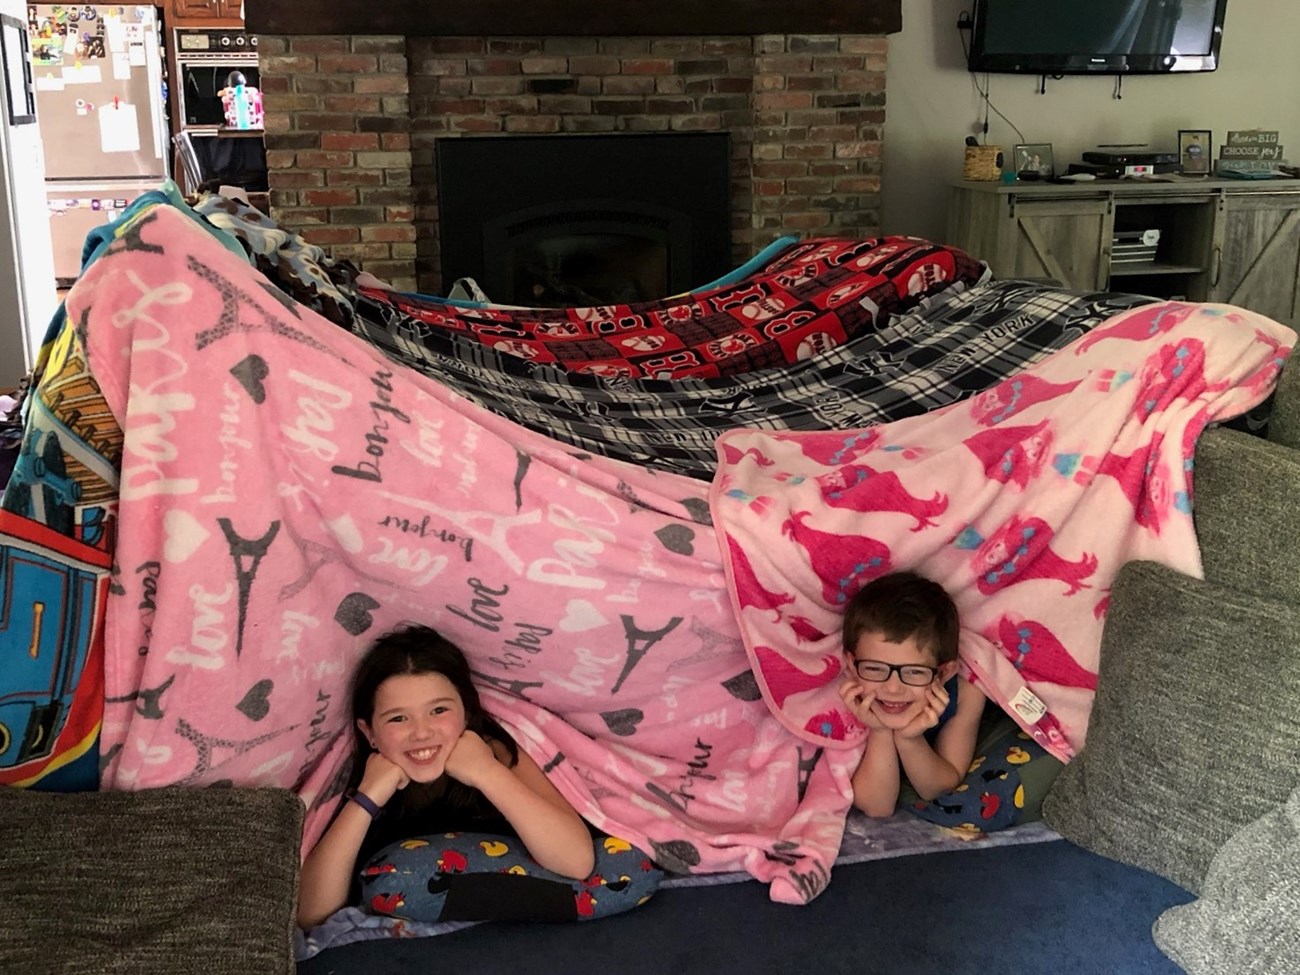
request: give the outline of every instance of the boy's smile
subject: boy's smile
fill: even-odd
[[[886,700],[878,696],[873,706],[876,708],[877,712],[883,715],[905,715],[915,702],[912,700],[892,701]]]

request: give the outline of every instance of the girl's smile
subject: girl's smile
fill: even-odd
[[[396,674],[384,680],[376,691],[372,723],[358,722],[360,729],[377,751],[400,768],[414,782],[430,783],[442,776],[449,755],[465,730],[467,721],[462,699],[450,680],[438,673]]]
[[[405,752],[409,759],[417,764],[426,765],[435,762],[442,750],[441,746],[437,746],[430,748],[422,748],[417,750]]]

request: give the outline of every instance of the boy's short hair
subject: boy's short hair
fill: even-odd
[[[900,642],[912,637],[920,647],[933,653],[938,665],[958,659],[959,614],[954,601],[941,585],[911,571],[899,571],[880,577],[864,585],[850,600],[845,611],[842,635],[844,652],[852,656],[863,633],[879,632],[890,642]]]

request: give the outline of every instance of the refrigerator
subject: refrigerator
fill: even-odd
[[[37,115],[46,164],[45,184],[56,277],[65,285],[79,274],[82,248],[87,234],[97,226],[115,220],[136,197],[160,186],[168,176],[170,155],[161,34],[156,8],[151,5],[116,6],[35,4],[27,8]]]
[[[26,4],[21,0],[0,0],[0,52],[3,56],[4,99],[0,99],[0,389],[16,388],[30,369],[57,304],[48,213],[43,193],[44,167],[41,139],[32,108],[34,101],[28,63]]]

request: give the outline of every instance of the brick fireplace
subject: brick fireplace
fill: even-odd
[[[436,154],[440,140],[483,135],[727,132],[730,137],[730,221],[732,262],[740,263],[776,237],[788,233],[869,236],[879,232],[881,141],[885,110],[886,35],[776,34],[733,36],[536,37],[262,34],[259,45],[272,205],[275,217],[314,242],[405,289],[442,293]]]

